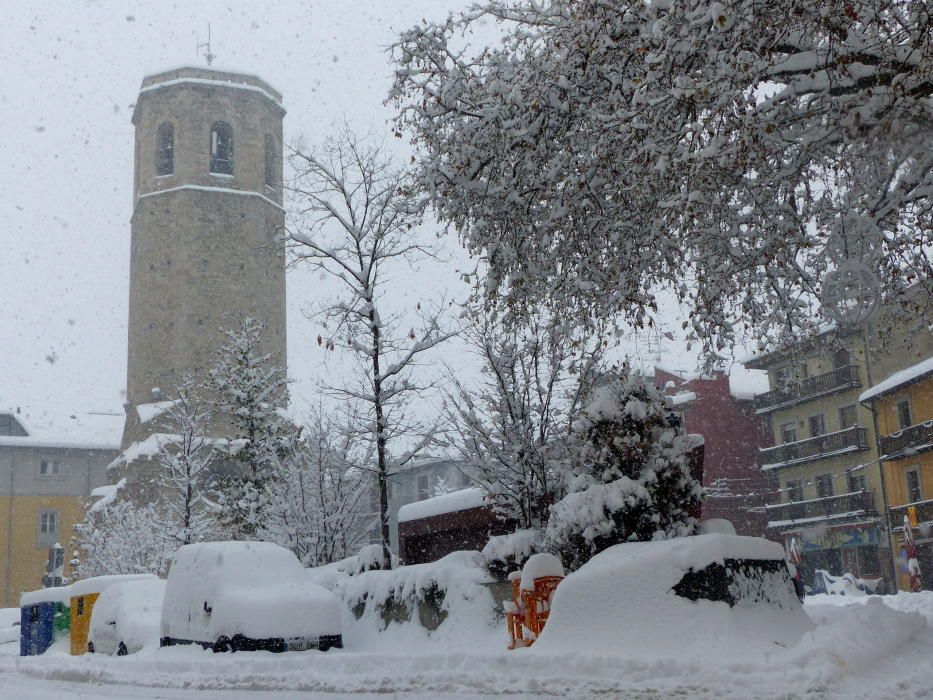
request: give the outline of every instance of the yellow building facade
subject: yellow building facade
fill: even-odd
[[[910,521],[918,553],[925,588],[933,590],[933,355],[920,362],[893,373],[860,396],[862,403],[873,407],[877,420],[879,437],[878,441],[887,489],[892,549],[895,553],[898,589],[909,590],[904,549],[905,516]]]
[[[0,607],[18,607],[21,593],[44,587],[51,547],[59,543],[64,551],[64,578],[70,575],[71,543],[75,525],[84,519],[85,506],[94,489],[107,484],[107,465],[118,456],[118,439],[112,445],[75,442],[70,439],[56,440],[55,435],[36,430],[13,412],[0,412]],[[62,431],[61,438],[73,438]]]

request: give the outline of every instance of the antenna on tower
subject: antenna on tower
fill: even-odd
[[[196,48],[196,53],[199,52],[203,48],[207,50],[203,54],[208,66],[210,66],[217,55],[211,52],[211,27],[209,22],[208,24],[208,35],[206,43],[197,43]]]

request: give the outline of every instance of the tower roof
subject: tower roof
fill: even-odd
[[[136,123],[136,113],[143,96],[150,92],[181,84],[198,85],[246,90],[260,94],[272,102],[284,113],[281,93],[264,80],[255,75],[227,70],[194,66],[182,66],[152,74],[143,78],[139,98],[133,117],[133,123]]]

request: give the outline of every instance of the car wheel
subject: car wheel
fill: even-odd
[[[226,652],[230,650],[230,640],[226,636],[222,636],[214,643],[213,648],[214,653],[222,653]]]
[[[89,653],[95,653],[95,648],[93,642],[88,642],[88,644],[87,649]]]
[[[121,641],[118,647],[117,652],[117,656],[124,656],[128,655],[128,650],[125,644]]]

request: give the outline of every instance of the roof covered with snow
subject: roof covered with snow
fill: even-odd
[[[893,373],[889,377],[863,392],[859,397],[859,402],[866,402],[896,390],[906,385],[923,379],[933,374],[933,355],[922,361],[904,369]]]
[[[398,514],[398,522],[404,522],[480,507],[485,504],[485,493],[481,488],[471,487],[405,505],[400,508]]]
[[[37,410],[26,406],[10,410],[0,409],[0,413],[10,414],[27,431],[27,436],[0,436],[0,446],[15,446],[115,450],[119,449],[124,423],[124,414],[108,411],[77,411],[57,410],[53,412],[45,409]]]

